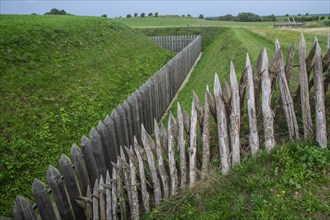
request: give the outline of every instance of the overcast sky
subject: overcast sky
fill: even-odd
[[[236,15],[240,12],[252,12],[261,15],[270,15],[268,14],[283,15],[287,14],[295,15],[299,13],[303,14],[307,13],[312,14],[320,13],[325,14],[330,14],[330,0],[308,0],[292,1],[280,0],[272,1],[262,0],[252,1],[248,0],[242,1],[230,0],[196,1],[186,0],[182,1],[170,0],[152,0],[146,1],[140,0],[130,1],[120,0],[122,1],[106,0],[101,1],[55,0],[48,1],[46,0],[22,0],[18,1],[12,0],[0,0],[1,5],[0,10],[1,14],[29,14],[33,13],[42,14],[53,8],[62,9],[69,13],[77,15],[84,15],[99,16],[106,13],[110,17],[126,16],[128,14],[140,13],[144,12],[148,14],[150,12],[154,13],[157,12],[161,15],[170,14],[185,15],[190,14],[195,17],[202,13],[205,16],[216,16],[228,14]]]

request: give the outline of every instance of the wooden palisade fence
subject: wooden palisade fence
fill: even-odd
[[[190,42],[197,38],[197,36],[195,35],[178,35],[180,36],[174,35],[176,36],[153,36],[149,37],[151,40],[163,47],[173,52],[179,53],[177,52],[179,52],[188,45],[189,45]]]
[[[249,133],[248,138],[249,152],[253,156],[257,154],[262,145],[269,152],[275,147],[274,122],[274,112],[271,105],[272,90],[274,83],[278,81],[280,92],[280,100],[287,124],[289,139],[298,139],[300,135],[296,115],[302,116],[303,124],[303,137],[308,138],[314,134],[320,147],[326,148],[328,144],[325,116],[325,95],[328,90],[330,75],[329,67],[330,59],[330,46],[322,59],[321,49],[316,38],[314,47],[306,59],[306,45],[302,34],[299,45],[299,85],[298,94],[300,94],[301,108],[292,101],[300,95],[293,97],[289,90],[289,85],[294,55],[294,51],[291,47],[285,64],[281,46],[277,40],[275,44],[276,52],[273,59],[269,62],[266,49],[261,52],[254,73],[248,55],[246,59],[246,68],[239,83],[232,62],[230,69],[230,83],[225,82],[221,84],[217,74],[215,74],[213,92],[206,88],[204,106],[199,100],[198,96],[194,92],[190,117],[177,103],[177,119],[170,113],[168,119],[168,125],[167,129],[155,119],[153,125],[154,138],[151,137],[144,124],[141,125],[141,143],[137,137],[133,136],[133,144],[123,145],[119,148],[116,162],[112,162],[112,170],[106,168],[109,161],[105,150],[107,138],[112,133],[106,132],[97,135],[97,131],[92,131],[90,140],[84,137],[80,148],[74,145],[71,150],[72,162],[66,155],[62,155],[59,162],[60,171],[50,165],[46,175],[52,191],[56,206],[51,201],[45,184],[36,179],[33,185],[33,194],[41,217],[45,219],[56,219],[58,215],[65,219],[139,219],[140,213],[148,211],[153,207],[157,206],[164,200],[186,187],[193,187],[195,182],[204,178],[209,169],[211,159],[220,158],[220,166],[223,176],[227,174],[231,167],[240,162],[243,133],[241,126],[244,116],[245,102],[247,109],[246,120],[249,124]],[[17,196],[14,212],[15,219],[35,219],[36,215],[30,202],[25,198]],[[216,155],[211,155],[211,126],[212,122],[216,124],[217,132],[216,137],[218,150]],[[309,97],[312,83],[314,87],[315,105],[315,114],[312,113]],[[311,116],[315,115],[315,126],[312,123]],[[311,80],[310,74],[313,69],[314,74]],[[60,172],[64,175],[62,180]]]

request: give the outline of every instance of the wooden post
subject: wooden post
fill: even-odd
[[[306,45],[304,37],[305,36],[301,33],[300,41],[298,51],[299,49],[299,73],[300,93],[301,103],[302,115],[304,131],[304,138],[306,139],[313,134],[312,121],[311,117],[310,102],[309,95],[308,82],[308,78],[305,59],[306,59]]]
[[[104,153],[104,157],[106,168],[107,170],[112,169],[111,164],[111,152],[110,148],[111,148],[109,137],[107,130],[107,128],[102,121],[99,121],[98,125],[97,126],[97,132],[98,132],[101,139],[101,142],[102,150]]]
[[[131,211],[132,219],[139,219],[140,214],[139,211],[139,204],[137,187],[136,174],[136,166],[130,156],[129,158],[130,177],[131,183],[131,194],[132,200],[133,210]],[[131,153],[128,155],[132,155],[134,154],[132,148],[131,146],[129,152]]]
[[[72,156],[75,169],[74,168],[80,186],[81,192],[84,195],[86,195],[87,186],[90,185],[89,178],[86,166],[82,156],[82,153],[79,147],[75,144],[73,144],[70,152],[71,156]]]
[[[123,146],[124,145],[124,141],[122,131],[122,127],[120,117],[117,111],[115,109],[111,114],[110,118],[111,118],[114,123],[116,142],[117,145],[116,148],[117,155],[116,156],[119,154],[119,146]],[[94,179],[93,183],[95,181]]]
[[[69,199],[68,199],[64,185],[61,175],[57,169],[53,166],[49,165],[46,176],[47,176],[47,180],[50,187],[52,191],[59,214],[62,219],[74,219],[70,205]],[[87,183],[86,187],[86,189],[88,185]]]
[[[291,77],[292,69],[294,61],[294,52],[295,50],[294,43],[292,43],[289,49],[287,58],[286,62],[285,71],[286,79],[288,83],[289,84]]]
[[[279,84],[282,103],[288,127],[288,128],[290,139],[299,139],[299,133],[298,126],[294,109],[293,102],[286,77],[282,51],[278,40],[276,40],[275,43],[276,50],[280,52],[279,64],[280,62],[279,69],[278,80]]]
[[[139,151],[135,148],[135,152],[138,160],[139,166],[140,181],[141,187],[142,198],[144,209],[147,213],[148,212],[150,211],[149,198],[149,194],[147,190],[147,188],[145,174],[144,166],[143,162],[142,157]]]
[[[210,158],[210,110],[208,97],[207,93],[209,89],[207,85],[205,96],[204,106],[203,115],[203,120],[202,137],[203,147],[202,166],[202,171],[201,178],[204,179],[205,179],[207,173],[209,168]]]
[[[197,143],[197,130],[196,132],[197,127],[198,113],[197,107],[195,102],[197,101],[195,92],[193,92],[193,99],[191,109],[191,115],[190,134],[190,138],[189,157],[189,186],[192,187],[196,181],[196,173],[197,167],[196,169]]]
[[[315,106],[316,116],[316,140],[320,146],[320,147],[325,148],[327,147],[327,134],[326,123],[325,112],[324,95],[323,72],[322,59],[322,55],[320,46],[316,37],[315,36],[316,52],[316,56],[314,66],[314,78],[315,98],[316,102]]]
[[[106,171],[106,167],[105,163],[104,154],[102,147],[102,143],[101,138],[99,134],[96,130],[95,128],[92,128],[89,135],[90,135],[90,139],[92,147],[93,154],[96,162],[99,174],[100,175],[102,175],[105,179]]]
[[[111,220],[113,219],[112,208],[112,189],[110,176],[109,171],[107,171],[106,176],[105,190],[106,192],[106,218],[107,220]]]
[[[129,207],[129,211],[131,211],[127,213],[133,214],[132,213],[134,209],[132,201],[132,196],[131,183],[130,179],[129,166],[127,163],[126,156],[125,158],[124,152],[121,146],[120,151],[120,156],[118,156],[118,160],[119,160],[121,165],[121,169],[124,175],[124,180],[126,191]],[[129,217],[129,214],[128,215]]]
[[[131,112],[131,110],[129,105],[126,100],[125,102],[124,100],[123,104],[123,108],[125,112],[127,125],[127,128],[129,145],[132,145],[134,141],[133,138],[134,137],[133,130],[133,122]]]
[[[254,88],[253,74],[249,56],[248,53],[246,59],[247,79],[248,83],[247,84],[247,92],[248,90],[247,97],[247,105],[249,121],[249,144],[251,151],[252,156],[255,156],[259,150],[259,138],[257,126],[256,108],[255,105]]]
[[[109,157],[110,157],[111,162],[116,162],[118,153],[117,152],[117,142],[115,129],[115,125],[112,119],[107,115],[104,120],[104,124],[107,128],[108,135],[109,139],[110,147],[108,150],[110,153]]]
[[[38,211],[42,219],[45,219],[56,220],[56,216],[54,210],[45,184],[36,178],[35,177],[32,187],[32,192],[33,196],[35,199],[38,209]]]
[[[101,220],[105,220],[106,218],[106,202],[105,198],[104,181],[102,176],[101,174],[100,179],[98,191],[99,201],[100,214],[100,218]]]
[[[93,203],[91,190],[90,186],[87,187],[86,196],[90,202],[87,202],[86,205],[85,211],[86,215],[86,219],[88,220],[92,219],[92,203]]]
[[[240,80],[239,84],[239,88],[240,106],[240,123],[241,123],[240,127],[243,127],[244,119],[245,115],[244,114],[244,101],[247,88],[248,79],[247,78],[247,69],[245,68]]]
[[[214,92],[216,107],[217,122],[218,134],[218,142],[220,150],[221,166],[222,172],[223,174],[227,174],[229,170],[229,166],[230,162],[229,161],[229,140],[228,136],[227,119],[224,102],[222,98],[222,94],[221,85],[217,74],[215,74],[214,85]]]
[[[99,203],[98,196],[99,198],[98,191],[99,186],[98,181],[98,179],[96,179],[94,184],[93,191],[93,196],[92,194],[93,202],[93,220],[99,220]]]
[[[36,220],[37,218],[35,213],[33,209],[31,201],[21,196],[17,195],[15,202],[15,204],[13,210],[13,215],[16,220]]]
[[[166,155],[168,155],[168,134],[165,127],[163,123],[161,122],[160,134],[161,142],[162,143],[161,146],[162,146],[164,150]]]
[[[231,104],[230,125],[230,136],[232,151],[232,165],[234,166],[235,164],[240,162],[240,103],[239,90],[235,70],[232,62],[231,61],[230,74],[230,79],[232,95]]]
[[[117,197],[118,199],[117,184],[117,178],[118,178],[117,174],[117,170],[113,167],[112,174],[112,181],[113,179],[111,186],[112,190],[111,192],[112,202],[111,200],[112,206],[112,214],[113,220],[117,220],[118,218],[118,202]]]
[[[64,182],[69,196],[71,205],[73,209],[74,213],[76,219],[85,219],[85,214],[83,208],[79,207],[76,202],[75,200],[81,195],[78,184],[77,185],[76,179],[72,166],[71,160],[64,154],[62,154],[60,160],[59,159],[59,164],[61,172],[63,175]]]
[[[177,193],[178,181],[177,171],[176,166],[175,156],[174,141],[173,126],[175,126],[174,121],[174,119],[172,114],[171,111],[168,120],[168,129],[167,133],[168,141],[167,140],[168,146],[168,154],[169,168],[171,184],[171,196],[172,196]]]
[[[167,199],[169,195],[169,191],[168,178],[166,171],[165,165],[163,157],[162,147],[161,136],[160,130],[158,124],[156,120],[154,120],[154,132],[156,140],[156,150],[158,162],[159,171],[160,177],[162,182],[164,199]]]
[[[152,139],[146,131],[142,123],[141,128],[142,141],[144,148],[145,148],[149,167],[152,179],[153,185],[154,194],[155,198],[155,203],[157,207],[160,203],[162,199],[161,190],[159,181],[157,171],[154,160],[154,156],[152,150],[152,148],[156,148],[155,147],[151,147],[152,144],[154,146],[154,143]]]
[[[121,129],[122,127],[121,134],[122,132],[123,143],[119,146],[129,146],[129,141],[128,128],[126,116],[125,111],[121,105],[119,105],[116,110],[118,113],[119,117],[119,121],[121,124]]]
[[[273,121],[274,117],[273,112],[270,106],[271,102],[271,83],[268,70],[268,58],[266,49],[264,49],[262,57],[262,74],[261,79],[262,101],[262,110],[264,127],[265,141],[265,147],[268,152],[269,152],[274,148],[275,144],[274,134]]]
[[[89,139],[85,136],[83,136],[81,140],[81,149],[83,153],[83,157],[85,161],[86,168],[88,173],[89,179],[90,184],[91,184],[98,178],[99,174],[99,172],[97,166],[92,149],[91,143],[90,143]]]
[[[183,189],[187,182],[187,175],[186,158],[186,154],[184,134],[184,121],[182,112],[181,107],[179,101],[177,104],[178,128],[178,144],[180,155],[180,188]]]

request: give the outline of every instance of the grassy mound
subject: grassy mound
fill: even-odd
[[[195,187],[180,194],[163,203],[160,208],[154,209],[149,213],[145,214],[144,219],[306,219],[310,218],[315,219],[329,219],[330,215],[330,190],[329,186],[330,178],[330,149],[322,149],[311,143],[303,143],[298,142],[285,145],[287,146],[277,147],[270,155],[264,151],[260,152],[257,158],[250,158],[245,160],[237,166],[225,177],[220,175],[220,170],[214,169],[209,175],[208,179],[203,182],[197,183]]]
[[[67,16],[26,16],[0,15],[0,64],[1,74],[0,101],[1,105],[0,124],[0,193],[2,197],[0,204],[0,215],[10,215],[12,207],[16,194],[31,197],[31,186],[34,176],[44,181],[48,164],[57,165],[61,153],[68,153],[73,142],[79,144],[81,136],[89,133],[89,129],[108,114],[171,58],[173,54],[151,42],[146,36],[112,20],[102,18]]]

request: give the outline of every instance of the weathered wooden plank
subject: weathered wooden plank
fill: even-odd
[[[47,219],[54,220],[57,218],[56,217],[49,195],[47,191],[46,185],[42,182],[36,178],[35,178],[33,183],[32,186],[32,194],[35,200],[38,210],[39,213],[42,219]]]
[[[60,169],[63,176],[64,181],[73,211],[76,219],[85,219],[85,214],[83,208],[78,206],[75,200],[80,196],[81,196],[80,190],[76,180],[72,166],[71,160],[64,154],[62,154],[60,159],[59,162]]]
[[[134,209],[132,199],[131,181],[130,180],[129,166],[127,163],[127,162],[122,146],[120,149],[120,156],[118,156],[118,160],[120,160],[121,165],[121,169],[124,175],[124,182],[126,190],[127,197],[129,206],[129,210],[127,210],[127,216],[133,217],[131,216]]]
[[[112,208],[112,188],[110,175],[108,170],[107,172],[106,175],[106,180],[105,185],[106,185],[105,189],[106,193],[106,218],[107,220],[111,220],[113,219]]]
[[[106,125],[101,121],[100,120],[97,126],[97,131],[100,136],[101,140],[102,152],[103,150],[104,156],[103,154],[106,167],[107,170],[112,169],[111,162],[111,151],[110,147],[111,147],[108,133]]]
[[[299,78],[300,90],[301,106],[303,123],[304,131],[304,138],[306,139],[313,134],[312,122],[311,115],[309,96],[308,82],[308,78],[305,59],[306,55],[306,45],[305,41],[304,36],[305,35],[301,34],[298,51],[299,55]]]
[[[231,105],[232,93],[231,88],[228,82],[226,81],[228,80],[224,80],[223,86],[222,97],[223,100],[225,105],[226,112],[228,113],[227,118],[228,123],[229,121],[229,114],[231,111]]]
[[[246,93],[248,80],[247,71],[247,69],[245,68],[240,80],[239,84],[239,88],[240,106],[240,120],[241,124],[240,127],[242,127],[243,126],[245,114],[244,113],[244,101]]]
[[[104,120],[104,124],[107,128],[108,135],[109,139],[110,148],[109,149],[109,155],[111,162],[116,162],[118,153],[117,150],[117,142],[115,129],[115,125],[112,119],[107,115]]]
[[[204,180],[208,172],[210,161],[210,113],[210,109],[208,97],[208,93],[209,89],[207,85],[206,89],[203,114],[203,119],[202,138],[203,147],[202,164],[202,169],[201,178]]]
[[[197,101],[195,92],[194,91],[193,96],[194,96],[191,107],[191,118],[190,123],[191,121],[190,128],[189,155],[189,186],[192,187],[195,183],[197,178],[196,175],[197,168],[196,164],[197,156],[197,128],[198,112],[197,107],[195,102]]]
[[[185,143],[184,132],[184,122],[183,115],[180,104],[178,101],[177,106],[178,126],[178,146],[180,154],[180,188],[183,189],[187,183],[187,171],[186,162],[187,164],[186,157]]]
[[[293,64],[294,62],[294,54],[295,50],[294,43],[292,43],[289,49],[286,61],[285,69],[285,73],[288,84],[289,84],[291,77]]]
[[[64,185],[61,175],[57,169],[53,166],[49,165],[46,176],[47,176],[47,180],[50,187],[52,191],[59,214],[62,220],[63,219],[74,219],[70,205],[69,199],[68,199]],[[87,183],[86,187],[86,189],[88,185]]]
[[[314,80],[315,96],[315,100],[316,122],[316,140],[320,146],[320,147],[325,148],[327,147],[327,135],[326,122],[324,98],[325,97],[324,92],[323,71],[322,60],[322,55],[320,46],[316,37],[315,36],[316,52],[316,56],[314,66]]]
[[[313,69],[314,64],[315,62],[316,56],[316,52],[317,46],[315,41],[313,47],[308,56],[306,59],[306,66],[308,78],[309,78],[310,74]]]
[[[134,141],[133,126],[133,121],[131,113],[131,110],[129,104],[125,101],[124,100],[122,107],[123,105],[123,108],[125,112],[127,124],[128,140],[128,144],[131,145],[132,145]]]
[[[125,110],[124,111],[123,106],[119,105],[117,109],[118,114],[120,119],[119,120],[121,124],[122,132],[123,143],[119,146],[129,146],[129,140],[128,127],[126,115]]]
[[[232,164],[233,166],[238,163],[240,162],[240,109],[240,101],[238,84],[236,74],[233,63],[231,61],[230,72],[230,79],[232,95],[231,103],[230,124],[230,136],[231,144]]]
[[[290,139],[299,139],[299,133],[298,126],[295,113],[293,102],[286,77],[282,51],[278,40],[276,40],[275,43],[276,50],[279,51],[280,55],[280,59],[279,60],[280,64],[279,69],[278,80],[279,84],[282,103],[288,127]]]
[[[13,210],[13,215],[15,220],[36,220],[37,218],[32,206],[32,204],[30,200],[26,198],[19,195],[17,195],[15,202],[15,204]]]
[[[93,213],[92,205],[93,205],[92,195],[90,186],[88,186],[87,189],[86,193],[86,197],[88,198],[90,202],[88,202],[87,201],[85,210],[86,218],[88,220],[92,219]]]
[[[254,76],[254,88],[255,98],[256,110],[256,114],[258,117],[260,110],[260,101],[261,85],[262,67],[262,51],[260,51],[257,62],[255,70],[256,70]]]
[[[247,79],[247,92],[248,90],[247,97],[247,104],[249,123],[249,144],[251,151],[252,156],[255,156],[259,150],[259,138],[257,124],[256,108],[255,105],[254,88],[253,74],[249,56],[248,53],[246,59]]]
[[[273,149],[275,145],[274,132],[273,123],[274,117],[273,112],[270,106],[271,102],[271,81],[269,77],[268,66],[268,58],[266,49],[264,49],[262,59],[262,75],[261,79],[262,101],[262,109],[265,139],[265,147],[268,152],[269,152]]]
[[[124,145],[124,141],[122,131],[122,127],[120,117],[117,111],[115,109],[111,114],[110,118],[111,118],[114,123],[114,128],[116,140],[116,145],[117,143],[116,150],[117,153],[116,158],[119,153],[120,150],[119,147]],[[114,163],[116,160],[115,158]]]
[[[83,153],[83,156],[88,174],[90,184],[94,183],[95,181],[95,179],[97,179],[99,175],[99,172],[97,166],[92,149],[91,143],[90,143],[89,139],[85,136],[83,136],[81,140],[81,149]]]
[[[155,125],[154,126],[154,132],[156,140],[156,152],[158,163],[158,167],[161,180],[162,184],[163,193],[164,199],[167,199],[169,195],[168,174],[167,176],[164,160],[163,157],[163,149],[161,139],[160,129],[156,120],[154,120]]]
[[[93,191],[92,200],[93,198],[93,220],[99,220],[99,201],[98,197],[99,199],[98,190],[99,186],[98,179],[96,179],[94,184]]]
[[[205,93],[207,93],[207,97],[208,103],[210,110],[211,113],[214,119],[217,120],[216,115],[216,107],[214,95],[212,94],[208,91]]]
[[[142,141],[144,147],[146,151],[147,158],[150,171],[152,179],[153,185],[154,194],[155,198],[155,203],[157,207],[160,203],[162,199],[160,183],[158,177],[157,170],[155,164],[154,156],[151,149],[156,147],[152,139],[146,131],[143,125],[141,125]],[[153,147],[150,146],[153,145]]]
[[[130,177],[131,183],[131,192],[133,209],[131,213],[132,220],[133,219],[139,219],[140,214],[139,209],[139,200],[137,186],[136,170],[136,166],[130,156],[129,158]],[[129,151],[132,156],[134,154],[131,146]]]
[[[183,119],[185,131],[188,135],[190,131],[190,118],[187,112],[183,109],[182,114],[183,112]]]
[[[99,200],[99,209],[100,211],[99,216],[101,220],[105,220],[106,218],[106,200],[105,196],[104,181],[102,175],[100,177],[98,192]]]
[[[149,194],[147,190],[146,180],[145,175],[144,165],[143,163],[142,156],[141,156],[139,151],[135,148],[135,153],[136,153],[139,165],[140,182],[141,186],[142,199],[144,210],[148,212],[150,211],[149,198]]]
[[[178,178],[176,164],[175,158],[174,139],[172,126],[173,126],[174,121],[172,113],[170,113],[168,120],[168,129],[167,134],[168,142],[167,140],[168,145],[167,150],[168,148],[168,156],[169,166],[170,182],[171,180],[170,195],[172,196],[177,193],[178,182]]]
[[[131,110],[133,110],[132,116],[133,124],[134,135],[138,137],[141,137],[140,126],[141,122],[139,112],[139,105],[137,97],[134,93],[132,96],[132,103],[129,103],[130,105]],[[133,138],[133,143],[134,141],[134,136]]]
[[[222,98],[222,94],[221,85],[217,74],[215,74],[214,85],[214,94],[216,106],[217,118],[218,141],[218,143],[220,151],[221,167],[222,171],[223,174],[227,174],[229,170],[229,163],[230,165],[229,157],[230,153],[229,152],[229,141],[227,123],[227,115],[225,110],[225,106],[224,102]]]
[[[74,168],[76,168],[74,170],[78,179],[79,185],[81,190],[81,194],[86,195],[87,186],[90,185],[89,178],[87,170],[84,159],[83,158],[82,153],[79,147],[75,144],[73,144],[71,148],[70,153],[73,159]]]
[[[117,170],[113,167],[112,174],[112,181],[113,179],[111,186],[112,190],[111,191],[112,202],[111,200],[112,208],[112,214],[113,220],[117,220],[118,218],[118,201],[117,182],[117,178],[118,178],[117,174]]]
[[[168,134],[166,129],[163,123],[161,122],[160,134],[161,140],[161,144],[162,142],[161,146],[162,146],[164,150],[166,155],[168,155]]]
[[[99,134],[96,130],[95,128],[92,128],[89,135],[92,147],[92,149],[95,160],[98,170],[99,173],[97,174],[104,176],[105,178],[106,172],[106,167],[105,163],[104,154],[102,147],[102,143],[101,138]]]

